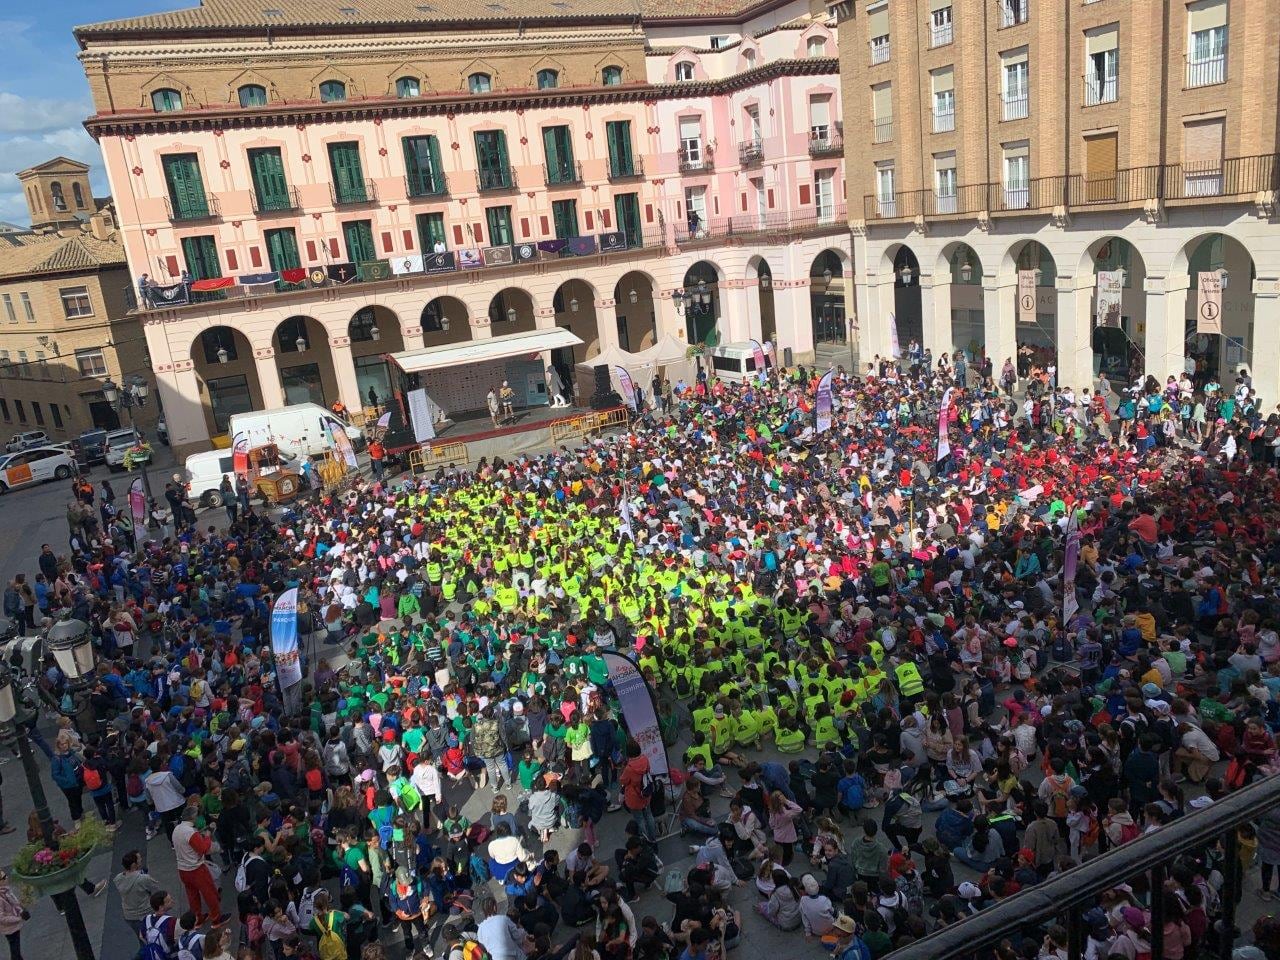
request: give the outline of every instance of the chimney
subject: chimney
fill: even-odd
[[[107,216],[100,212],[91,217],[88,224],[89,231],[94,238],[101,241],[106,241],[110,239],[113,233],[112,226]]]

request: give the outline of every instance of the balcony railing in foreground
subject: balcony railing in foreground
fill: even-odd
[[[1068,960],[1083,958],[1087,931],[1082,915],[1105,892],[1147,874],[1147,890],[1163,891],[1170,864],[1186,853],[1222,843],[1224,864],[1238,864],[1237,826],[1254,820],[1280,803],[1280,777],[1267,777],[1072,869],[1059,876],[1023,890],[970,917],[939,930],[887,955],[888,960],[964,960],[991,955],[992,948],[1018,931],[1027,932],[1035,943],[1047,924],[1062,924],[1068,933]],[[1238,870],[1225,868],[1221,902],[1222,915],[1214,925],[1218,930],[1232,931],[1241,888]],[[1160,896],[1151,897],[1151,958],[1164,957],[1164,899]],[[1231,936],[1224,936],[1213,951],[1220,958],[1230,958],[1234,944]],[[1211,956],[1206,949],[1199,956]]]
[[[1186,164],[1172,164],[1040,178],[1013,185],[998,183],[959,185],[954,199],[947,197],[944,204],[931,190],[899,191],[890,201],[871,195],[864,196],[864,219],[869,220],[911,219],[920,216],[975,216],[981,213],[1025,213],[1049,211],[1059,207],[1082,210],[1091,207],[1139,207],[1149,201],[1194,201],[1212,198],[1248,200],[1261,193],[1280,191],[1280,155],[1274,154]]]
[[[822,205],[801,213],[788,213],[742,214],[726,218],[714,218],[702,221],[695,225],[683,223],[675,227],[675,242],[680,245],[709,241],[752,238],[764,234],[784,234],[840,228],[846,225],[846,207],[842,204]]]

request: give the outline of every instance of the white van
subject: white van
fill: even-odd
[[[194,504],[208,508],[216,508],[223,505],[224,498],[220,488],[224,475],[230,475],[234,483],[235,476],[233,466],[234,460],[232,450],[222,449],[193,454],[184,463],[185,479],[189,500]],[[282,464],[289,469],[294,469],[298,459],[285,453],[282,457]]]
[[[271,443],[276,444],[281,451],[302,458],[309,458],[330,449],[329,428],[345,430],[356,449],[362,448],[364,441],[363,433],[359,428],[345,424],[330,411],[314,403],[302,403],[261,411],[252,411],[234,415],[230,419],[228,433],[233,445],[238,434],[247,434],[250,447]]]
[[[710,360],[715,376],[728,381],[740,382],[758,377],[754,349],[750,343],[730,343],[717,346],[709,351]]]

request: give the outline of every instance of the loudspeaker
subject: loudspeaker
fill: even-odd
[[[598,365],[594,368],[594,392],[589,404],[594,409],[604,409],[620,405],[621,399],[617,393],[611,388],[610,371],[608,365]]]

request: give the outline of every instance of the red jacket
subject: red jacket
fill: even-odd
[[[650,798],[645,796],[643,792],[644,780],[650,769],[649,760],[643,754],[628,761],[624,767],[618,781],[623,789],[623,804],[629,810],[634,811],[641,810],[648,806]]]

